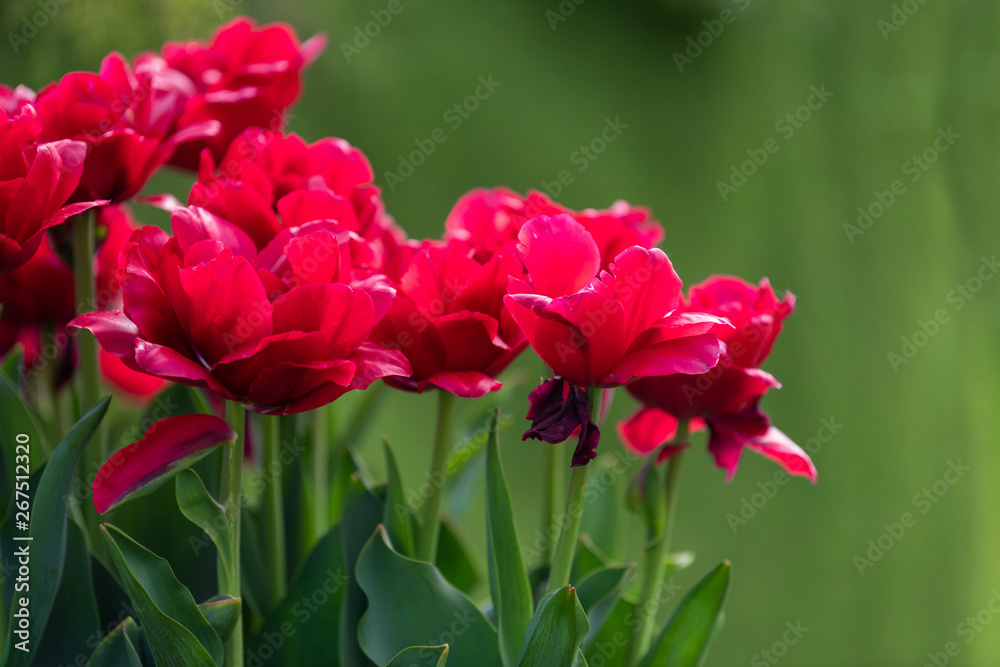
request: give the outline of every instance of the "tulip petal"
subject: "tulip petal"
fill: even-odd
[[[87,329],[96,337],[102,348],[118,357],[131,367],[137,368],[135,359],[138,331],[135,324],[122,311],[85,312],[67,323],[69,328]]]
[[[588,284],[599,272],[601,265],[600,252],[593,238],[580,223],[569,216],[563,214],[552,216],[539,216],[528,221],[523,225],[518,235],[518,248],[536,294],[554,297],[564,296],[578,291]]]
[[[479,371],[442,371],[431,376],[424,382],[463,398],[479,398],[491,392],[498,391],[502,386],[501,382]]]
[[[623,358],[601,382],[606,385],[625,384],[634,377],[659,376],[675,374],[696,375],[708,372],[717,364],[724,346],[714,334],[703,334],[696,336],[672,340],[634,351]]]
[[[607,272],[603,272],[593,284],[594,290],[620,302],[624,310],[625,322],[625,341],[630,342],[646,329],[665,316],[679,305],[682,284],[665,253],[656,248],[650,250],[634,245],[617,256]]]
[[[221,419],[212,415],[192,414],[164,418],[150,426],[141,439],[116,452],[100,469],[93,482],[94,504],[101,515],[127,500],[149,493],[177,472],[186,467],[218,445],[234,443],[237,434]]]
[[[638,456],[646,456],[674,437],[678,423],[677,419],[662,409],[654,407],[643,407],[618,424],[618,431],[624,445],[634,454]]]
[[[210,239],[221,242],[224,247],[232,251],[233,255],[253,259],[257,253],[257,248],[250,236],[240,228],[203,208],[193,206],[178,208],[172,212],[171,219],[172,230],[181,248],[186,250],[199,241]]]
[[[781,431],[772,425],[764,435],[752,438],[745,445],[751,449],[761,455],[777,463],[790,474],[805,477],[815,484],[817,480],[817,471],[809,456],[796,444]]]
[[[206,388],[229,400],[237,400],[235,396],[214,377],[206,368],[171,348],[137,338],[135,350],[135,359],[138,370],[182,384]]]

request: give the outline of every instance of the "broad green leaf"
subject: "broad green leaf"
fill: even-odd
[[[35,665],[70,665],[76,661],[81,649],[101,636],[100,623],[91,574],[91,560],[81,530],[70,520],[67,524],[67,536],[64,570],[53,608],[41,640],[33,649],[33,660]]]
[[[442,524],[439,536],[436,563],[439,570],[448,582],[467,594],[471,594],[478,585],[482,578],[481,567],[472,559],[473,548],[463,530],[451,517],[442,517]]]
[[[382,522],[385,526],[395,547],[404,555],[413,557],[415,550],[413,515],[405,499],[405,491],[396,461],[388,442],[383,439],[383,445],[387,468],[388,488],[383,510]]]
[[[345,495],[341,532],[343,555],[348,582],[344,594],[344,606],[340,629],[340,664],[358,667],[372,664],[361,643],[358,626],[368,605],[356,569],[360,564],[359,557],[366,543],[379,524],[384,507],[366,486],[360,472],[355,472],[349,480]],[[399,648],[426,643],[427,637],[405,644]],[[394,655],[395,651],[378,662],[382,664]]]
[[[596,636],[621,597],[633,568],[631,565],[606,568],[595,571],[583,580],[577,588],[578,596],[587,614],[590,625],[590,630],[583,644],[585,648],[589,643]]]
[[[725,561],[707,575],[684,597],[661,634],[654,642],[649,652],[641,664],[642,667],[697,667],[703,660],[709,645],[719,625],[730,579],[731,565]]]
[[[440,646],[415,646],[400,651],[385,667],[445,667],[449,650],[448,644]]]
[[[550,592],[541,602],[530,623],[517,663],[517,667],[549,667],[572,664],[576,660],[580,645],[589,631],[589,625],[586,614],[573,587],[568,585]]]
[[[20,387],[21,381],[21,372],[24,348],[22,344],[16,343],[4,358],[0,367],[0,374],[10,382],[11,386],[16,389]],[[2,307],[0,307],[0,314],[2,314]]]
[[[44,453],[47,449],[45,432],[40,426],[33,412],[15,388],[4,377],[0,377],[0,404],[3,410],[3,424],[0,430],[0,503],[5,510],[14,493],[16,475],[23,474],[23,469],[19,471],[16,466],[20,464],[29,464],[31,469],[40,466],[44,459]],[[18,459],[25,451],[25,444],[27,445],[28,459]],[[27,443],[19,442],[25,440],[27,436]]]
[[[365,546],[357,561],[356,577],[368,600],[369,606],[358,627],[358,636],[365,653],[379,664],[385,664],[406,647],[422,645],[449,644],[449,667],[501,667],[501,661],[496,630],[470,600],[446,582],[438,570],[429,563],[409,559],[392,550],[386,531],[380,526]]]
[[[235,628],[241,612],[241,599],[226,595],[218,595],[207,601],[199,604],[198,608],[224,644],[227,642]]]
[[[227,572],[232,570],[231,556],[231,542],[224,509],[209,493],[198,474],[191,469],[179,471],[175,479],[175,493],[178,507],[185,517],[208,534],[218,551],[223,565]]]
[[[104,524],[101,528],[109,547],[111,557],[132,603],[140,624],[146,636],[158,667],[197,665],[221,665],[223,654],[223,642],[198,608],[191,594],[175,577],[168,563],[140,545],[112,525]]]
[[[67,541],[67,513],[71,487],[77,465],[84,448],[91,438],[108,409],[111,397],[105,397],[72,428],[47,462],[36,488],[31,490],[33,503],[30,514],[29,541],[24,541],[24,546],[30,549],[31,565],[31,586],[30,609],[32,622],[29,637],[15,637],[13,620],[19,606],[12,605],[9,628],[3,658],[0,663],[12,667],[18,667],[30,664],[34,654],[33,650],[27,652],[15,649],[14,644],[27,640],[28,649],[35,649],[43,634],[62,579]]]
[[[594,571],[608,567],[610,563],[608,556],[594,543],[589,534],[581,533],[571,572],[571,582],[579,582]]]
[[[336,657],[339,651],[343,596],[348,582],[346,565],[343,558],[341,529],[338,525],[324,536],[310,554],[302,568],[291,583],[287,594],[275,611],[268,616],[254,638],[245,648],[259,655],[265,646],[274,654],[264,662],[269,667],[297,667],[313,664],[322,657],[329,657],[328,664],[338,664]],[[281,646],[275,646],[275,636],[281,638]]]
[[[533,611],[532,594],[517,535],[509,493],[498,453],[498,409],[493,418],[487,450],[487,536],[490,576],[490,587],[497,620],[501,652],[504,665],[513,666],[521,648]]]
[[[143,667],[141,646],[136,646],[129,635],[134,633],[125,631],[130,625],[132,631],[137,629],[133,617],[127,617],[122,623],[114,628],[97,646],[85,667]]]
[[[588,636],[585,642],[584,650],[586,658],[590,663],[604,667],[627,667],[628,647],[634,629],[640,621],[634,604],[620,597],[594,636]]]

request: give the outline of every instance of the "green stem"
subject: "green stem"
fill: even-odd
[[[440,529],[441,509],[445,480],[444,466],[451,442],[451,415],[454,402],[454,395],[444,390],[438,390],[439,399],[436,431],[432,461],[429,473],[430,497],[426,499],[423,509],[423,520],[417,546],[417,558],[431,563],[435,562]]]
[[[309,473],[312,479],[312,501],[313,525],[310,546],[316,543],[326,532],[329,527],[330,481],[329,458],[332,445],[331,439],[334,407],[332,403],[312,411],[313,427],[312,469]],[[303,462],[308,457],[303,457]]]
[[[96,310],[93,260],[95,253],[95,214],[92,210],[73,217],[73,266],[76,295],[77,313],[80,314]],[[78,366],[77,374],[80,385],[80,415],[85,414],[100,400],[101,394],[98,360],[98,350],[96,338],[88,331],[80,330],[77,334]],[[106,428],[102,425],[98,429],[99,450],[102,460],[106,460],[110,455]]]
[[[542,534],[544,535],[553,517],[556,513],[560,498],[563,497],[565,482],[563,448],[560,443],[552,443],[546,449],[546,469],[545,473],[546,487],[545,507],[542,522]],[[545,555],[546,560],[550,563],[554,553],[555,544],[550,544],[548,551]]]
[[[275,606],[285,597],[287,584],[286,547],[282,491],[282,464],[279,458],[281,437],[279,416],[262,416],[263,433],[262,452],[262,466],[268,481],[264,493],[263,502],[264,536],[268,567],[271,580],[272,601]]]
[[[573,466],[562,522],[564,526],[559,536],[553,556],[548,589],[550,592],[568,585],[579,536],[588,479],[591,465]],[[603,390],[596,388],[587,389],[591,421],[600,426],[600,413]]]
[[[663,518],[662,525],[649,525],[649,540],[643,550],[642,561],[643,572],[640,596],[636,608],[640,610],[639,623],[633,627],[633,637],[630,643],[628,665],[637,665],[649,648],[656,625],[656,618],[660,602],[659,593],[663,583],[666,560],[669,556],[670,545],[678,497],[680,472],[684,452],[682,449],[672,456],[667,463],[663,494],[655,494],[655,498],[662,499],[663,505],[660,512]],[[689,436],[688,421],[680,421],[678,425],[675,437],[669,444],[678,444],[686,442]],[[657,474],[656,481],[660,480]]]
[[[237,434],[236,440],[231,447],[227,447],[222,471],[221,492],[227,494],[224,503],[225,511],[230,539],[230,568],[225,568],[220,558],[219,567],[219,593],[241,598],[240,549],[242,491],[243,453],[245,438],[246,416],[245,408],[238,402],[226,401],[226,421]],[[243,667],[243,614],[241,614],[227,644],[225,667]]]

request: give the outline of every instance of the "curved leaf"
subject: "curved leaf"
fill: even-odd
[[[178,507],[185,517],[208,534],[216,547],[223,566],[227,572],[231,571],[231,540],[224,508],[210,495],[200,477],[192,470],[181,470],[175,480],[175,491]]]
[[[344,596],[343,609],[340,626],[340,663],[352,667],[362,667],[372,664],[362,647],[358,627],[368,605],[356,572],[360,554],[376,528],[383,513],[383,506],[367,486],[360,470],[356,470],[349,478],[344,493],[343,516],[341,523],[341,534],[343,554],[348,581]],[[356,461],[350,456],[350,465],[356,466]],[[420,640],[403,646],[419,644]]]
[[[415,646],[400,651],[385,667],[445,667],[449,650],[448,644],[438,646]]]
[[[0,502],[5,510],[14,493],[16,463],[24,463],[15,457],[24,450],[17,451],[17,435],[22,434],[28,436],[29,454],[29,461],[32,468],[40,466],[43,460],[43,454],[47,449],[45,432],[40,426],[33,412],[15,388],[5,377],[0,377],[0,406],[3,406],[3,428],[0,428],[0,476]]]
[[[141,646],[136,646],[130,637],[137,629],[134,619],[130,616],[113,629],[97,646],[87,663],[87,667],[143,667],[141,656],[142,652]]]
[[[471,594],[479,584],[482,578],[481,568],[472,558],[473,547],[469,545],[469,539],[462,529],[452,517],[442,517],[442,523],[439,537],[436,561],[436,566],[447,581],[460,590],[467,594]]]
[[[380,526],[365,546],[358,559],[356,569],[357,580],[370,602],[358,628],[359,641],[366,654],[379,664],[386,664],[401,651],[412,646],[449,644],[449,667],[501,667],[497,633],[489,622],[469,599],[446,582],[438,570],[429,563],[409,559],[392,550],[385,529]]]
[[[236,434],[223,420],[212,415],[192,414],[166,417],[153,424],[138,442],[133,443],[116,452],[99,470],[93,482],[94,503],[99,513],[103,514],[126,501],[152,492],[180,470],[192,464],[220,444],[235,442]]]
[[[578,659],[579,647],[589,630],[589,624],[585,612],[573,587],[568,585],[551,592],[543,598],[530,623],[516,667],[552,667],[572,664]]]
[[[190,592],[175,577],[168,563],[143,547],[111,524],[103,524],[101,529],[108,544],[110,555],[134,608],[158,666],[163,667],[198,665],[208,666],[221,664],[223,656],[223,642],[198,608]]]
[[[701,664],[710,643],[720,623],[731,572],[729,561],[724,561],[701,580],[683,599],[642,663],[642,667],[696,667]]]
[[[405,491],[396,461],[388,442],[383,438],[383,444],[387,470],[388,488],[383,510],[383,516],[382,521],[390,535],[393,544],[402,554],[413,557],[415,550],[413,515],[405,499]]]
[[[578,595],[582,605],[586,611],[590,625],[590,630],[583,643],[584,648],[595,638],[621,598],[633,568],[631,565],[606,568],[593,572],[583,580],[577,588]]]
[[[220,595],[198,605],[198,609],[219,636],[220,640],[225,644],[235,628],[241,612],[241,599],[226,595]]]

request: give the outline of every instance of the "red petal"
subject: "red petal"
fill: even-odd
[[[817,471],[812,461],[806,453],[780,430],[771,426],[764,435],[752,438],[746,444],[749,448],[780,465],[790,474],[808,478],[815,484],[817,480]]]
[[[551,297],[558,297],[574,293],[586,286],[598,273],[601,263],[599,250],[593,238],[581,224],[568,215],[539,216],[525,223],[518,235],[520,243],[518,249],[531,280],[535,293]]]
[[[618,424],[618,431],[624,445],[634,454],[638,456],[645,456],[651,453],[658,447],[673,438],[676,432],[677,419],[668,413],[656,407],[642,407],[626,419]]]
[[[677,307],[680,302],[681,281],[666,255],[658,249],[647,250],[638,246],[634,246],[619,254],[610,267],[610,272],[603,272],[598,280],[593,283],[593,290],[621,302],[625,316],[625,339],[627,345],[652,325]]]
[[[462,398],[479,398],[490,392],[497,391],[502,387],[502,383],[489,376],[477,371],[445,371],[433,374],[425,382]]]

